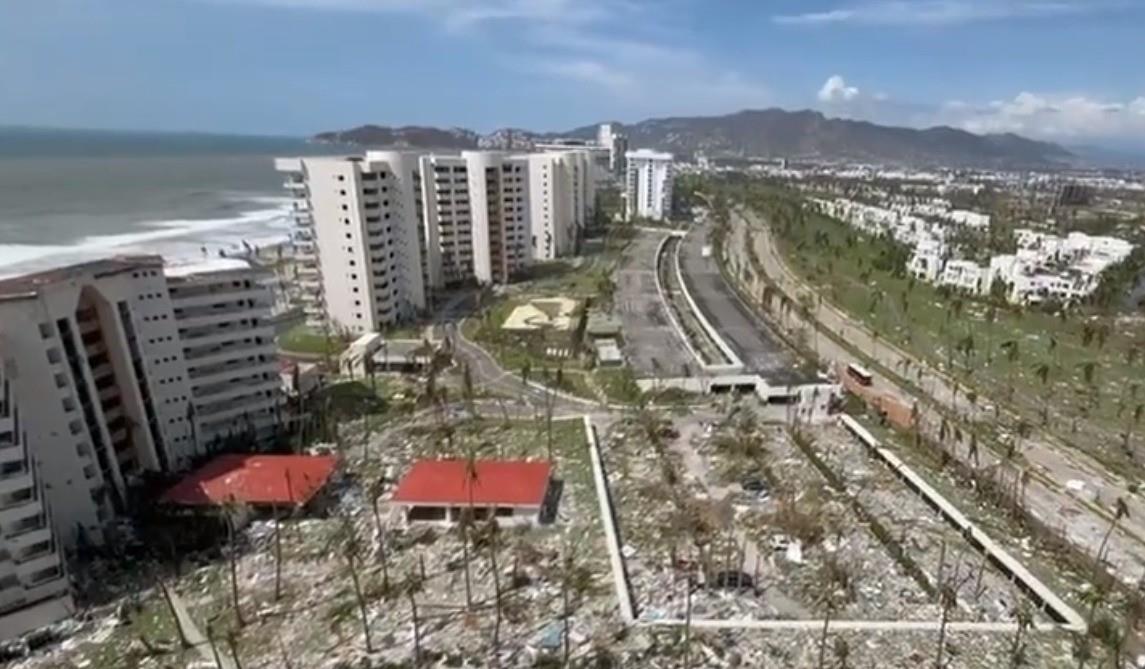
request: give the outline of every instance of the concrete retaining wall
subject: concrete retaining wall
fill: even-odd
[[[885,464],[909,487],[917,493],[948,522],[961,532],[966,540],[985,555],[993,564],[1009,577],[1051,617],[1062,627],[1071,631],[1083,632],[1086,628],[1085,620],[1049,588],[968,519],[962,513],[896,456],[881,446],[877,439],[851,416],[844,414],[839,418],[843,424],[874,456]]]
[[[604,467],[597,434],[590,418],[585,416],[584,423],[587,445],[589,451],[600,509],[600,514],[606,538],[606,542],[621,616],[626,624],[632,624],[635,620],[635,607],[631,593],[630,582],[625,563],[620,551],[622,542]]]

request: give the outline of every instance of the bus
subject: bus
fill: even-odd
[[[873,382],[873,375],[866,369],[856,364],[852,363],[847,365],[846,373],[858,383],[863,386],[871,386]]]

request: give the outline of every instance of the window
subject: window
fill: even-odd
[[[49,362],[55,364],[59,363],[62,359],[61,353],[59,349],[54,347],[47,350],[46,354]]]
[[[48,323],[40,323],[39,328],[40,334],[43,339],[49,339],[52,335],[51,325]]]

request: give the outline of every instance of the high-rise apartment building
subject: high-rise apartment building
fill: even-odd
[[[166,268],[158,255],[113,258],[0,280],[0,347],[12,396],[20,407],[21,423],[61,544],[102,543],[108,522],[131,506],[133,486],[148,472],[177,472],[189,466],[195,457],[210,452],[212,438],[240,416],[246,436],[266,435],[278,418],[278,373],[264,358],[273,345],[273,332],[268,329],[271,299],[259,280],[260,274],[240,261],[217,261],[201,267]]]
[[[534,159],[535,154],[517,154],[495,151],[465,151],[458,153],[369,152],[363,157],[289,158],[276,160],[276,169],[287,174],[286,188],[294,195],[295,239],[299,253],[299,282],[306,294],[304,305],[309,321],[350,333],[377,331],[423,310],[433,292],[466,281],[502,284],[530,263],[533,257],[550,258],[573,249],[577,231],[587,223],[595,190],[592,156],[584,150],[563,150],[546,159]],[[544,202],[545,177],[552,196]],[[541,205],[533,206],[532,197],[541,196]],[[536,239],[551,239],[547,247]],[[532,184],[534,173],[542,182]]]
[[[629,218],[642,217],[661,221],[670,215],[672,196],[672,154],[641,149],[626,153],[627,169],[626,192],[626,213]]]
[[[272,306],[270,293],[264,285],[265,272],[237,259],[221,259],[202,264],[167,266],[165,272],[191,399],[186,410],[197,452],[210,452],[222,447],[231,439],[266,441],[275,437],[281,423],[280,380],[273,326],[269,318]]]
[[[423,228],[418,207],[419,173],[417,155],[398,152],[371,152],[363,157],[333,158],[277,159],[275,168],[288,174],[286,186],[294,197],[295,239],[299,242],[300,284],[307,296],[304,307],[310,322],[327,321],[334,329],[349,333],[373,332],[412,316],[426,305],[425,267],[422,260]]]
[[[466,151],[461,154],[468,171],[472,224],[473,264],[474,276],[479,283],[506,283],[511,275],[528,265],[530,258],[530,227],[528,215],[528,162],[526,156],[480,151]]]
[[[597,140],[597,145],[608,150],[608,165],[609,173],[617,177],[623,177],[626,173],[627,166],[626,159],[626,154],[628,150],[628,138],[616,130],[610,122],[598,125]]]
[[[551,260],[575,251],[577,239],[588,224],[595,198],[595,185],[591,153],[581,150],[554,151],[529,155],[529,198],[532,257],[538,260]]]
[[[51,510],[45,499],[44,489],[28,437],[5,364],[0,364],[0,642],[67,617],[74,611],[67,577],[51,521]],[[4,345],[0,342],[0,357]]]

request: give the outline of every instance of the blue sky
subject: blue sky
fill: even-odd
[[[556,131],[603,120],[635,121],[652,116],[729,113],[747,107],[817,108],[831,115],[918,126],[943,123],[978,131],[1010,131],[1070,143],[1145,143],[1145,2],[1123,0],[521,0],[38,0],[0,5],[0,124],[301,134],[365,123],[463,126],[485,131],[507,126]]]

